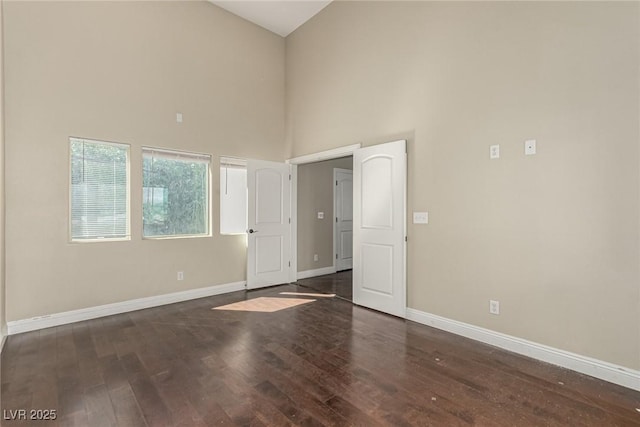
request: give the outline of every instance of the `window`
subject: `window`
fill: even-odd
[[[118,240],[129,239],[129,145],[75,138],[70,138],[70,172],[71,176],[70,197],[70,232],[72,241]]]
[[[182,152],[151,148],[143,148],[143,237],[164,237],[199,236],[209,235],[209,166],[211,157],[207,155]]]
[[[247,180],[246,161],[241,159],[228,158],[222,157],[220,161],[220,234],[245,234],[247,229]]]

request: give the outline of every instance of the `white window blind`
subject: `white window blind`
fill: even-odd
[[[129,145],[75,138],[70,138],[70,171],[71,175],[70,202],[71,241],[81,241],[119,239],[126,239],[130,237],[129,224]]]
[[[220,160],[220,234],[242,234],[246,233],[247,227],[247,181],[246,160],[233,158],[223,157]]]
[[[211,156],[202,154],[143,147],[143,237],[173,237],[209,235],[209,168]]]

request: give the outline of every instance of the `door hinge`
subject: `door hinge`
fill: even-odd
[[[290,173],[289,175],[289,179],[291,182],[292,177]]]
[[[289,260],[288,264],[289,268],[291,266],[291,262]]]
[[[338,186],[338,181],[336,179],[336,186]]]
[[[336,254],[336,259],[338,259],[338,254]]]
[[[336,224],[338,221],[338,217],[336,217]]]
[[[406,243],[408,240],[407,236],[406,235],[404,240],[405,240]]]
[[[291,218],[289,218],[289,224],[291,224]]]

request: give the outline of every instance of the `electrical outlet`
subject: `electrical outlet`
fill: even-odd
[[[319,259],[318,254],[314,254],[314,257],[313,258],[316,263]]]
[[[317,212],[317,218],[320,219],[324,219],[324,212]]]
[[[178,271],[177,274],[177,280],[180,281],[184,280],[184,272],[180,271]]]
[[[500,156],[500,149],[499,145],[491,145],[490,148],[490,159],[498,159]]]
[[[489,303],[489,311],[490,313],[495,315],[499,315],[500,309],[499,305],[499,301],[494,300],[490,300]]]

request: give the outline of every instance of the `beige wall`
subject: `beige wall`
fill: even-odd
[[[353,161],[352,157],[338,159],[300,165],[297,171],[298,177],[297,186],[297,252],[298,272],[333,266],[333,168],[352,169]],[[317,219],[317,212],[324,212],[324,219]],[[314,263],[314,254],[318,254],[318,261]]]
[[[430,211],[429,226],[408,226],[408,305],[413,308],[632,368],[640,370],[639,183],[639,3],[335,2],[287,38],[287,154],[292,157],[357,142],[367,145],[403,136],[409,137],[408,210]],[[538,155],[523,156],[523,140],[537,138]],[[500,300],[501,315],[488,314],[488,299]],[[501,159],[489,161],[489,145],[500,144]]]
[[[282,160],[284,131],[284,40],[207,2],[7,2],[5,6],[6,110],[6,188],[7,317],[9,321],[245,279],[245,237],[218,235],[219,173],[213,173],[214,237],[172,240],[141,240],[141,165],[141,145],[207,152],[215,156],[224,155]],[[94,138],[131,144],[131,184],[132,240],[127,242],[70,244],[68,240],[68,136]],[[176,124],[176,112],[183,112],[184,123]],[[184,271],[185,281],[177,282],[176,271]]]

